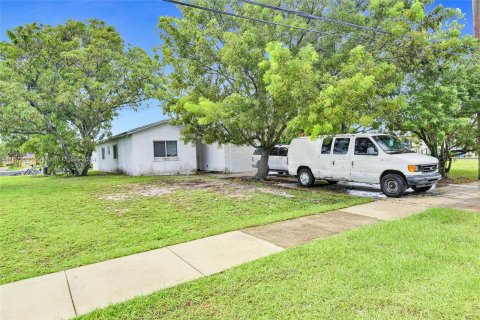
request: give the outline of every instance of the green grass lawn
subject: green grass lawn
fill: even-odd
[[[454,183],[460,183],[471,182],[477,180],[478,170],[478,159],[464,159],[458,158],[460,159],[454,159],[452,165],[451,169],[449,173],[449,179]]]
[[[206,176],[133,177],[96,174],[88,177],[76,178],[20,176],[16,177],[0,177],[0,283],[5,283],[157,248],[242,228],[331,210],[371,201],[367,199],[315,190],[289,190],[273,186],[233,180],[217,179]]]
[[[403,220],[373,225],[290,249],[275,255],[214,275],[88,314],[83,319],[295,319],[475,319],[480,315],[480,214],[449,209],[431,209],[423,213]]]

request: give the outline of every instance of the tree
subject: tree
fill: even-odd
[[[31,24],[18,27],[8,32],[9,41],[0,43],[0,117],[2,134],[43,135],[51,135],[62,150],[65,165],[77,175],[86,175],[96,142],[109,134],[111,122],[121,108],[127,107],[138,108],[143,101],[150,97],[152,89],[158,81],[156,62],[149,57],[144,51],[136,47],[125,48],[124,42],[115,29],[98,20],[90,20],[86,23],[69,20],[65,25],[54,26]]]
[[[459,149],[466,151],[475,151],[476,127],[476,120],[474,116],[478,110],[478,96],[474,96],[479,87],[477,66],[472,64],[475,60],[474,56],[465,54],[463,51],[473,45],[469,39],[452,38],[431,43],[426,46],[426,51],[435,52],[435,54],[430,56],[431,60],[425,59],[425,63],[421,65],[415,72],[410,73],[406,79],[404,86],[407,98],[407,105],[393,122],[393,128],[412,132],[422,139],[430,150],[431,154],[439,160],[439,171],[443,177],[447,177],[452,162],[452,151]],[[441,49],[446,48],[450,51],[455,51],[455,56]]]
[[[464,102],[465,104],[463,109],[466,114],[472,117],[472,119],[476,124],[476,141],[474,141],[471,150],[476,152],[478,159],[478,174],[477,179],[480,180],[480,34],[479,36],[477,46],[477,50],[472,54],[466,57],[465,61],[463,61],[461,65],[465,67],[462,69],[464,82],[467,92],[466,96],[468,97]],[[466,136],[470,136],[471,132],[470,130]]]
[[[348,119],[348,127],[357,122],[370,125],[377,113],[388,105],[393,106],[398,102],[387,102],[386,96],[391,93],[393,84],[398,81],[394,68],[387,61],[376,70],[381,53],[389,46],[393,49],[398,43],[391,40],[406,32],[402,30],[383,36],[342,25],[318,22],[243,3],[223,0],[212,1],[198,0],[195,4],[260,19],[315,30],[305,31],[229,17],[199,10],[181,7],[182,18],[164,17],[160,18],[162,65],[170,72],[166,80],[166,89],[158,93],[158,98],[164,101],[164,111],[176,117],[176,123],[183,125],[182,135],[185,140],[195,142],[199,141],[241,144],[248,144],[263,150],[256,179],[265,179],[268,169],[268,154],[289,125],[302,129],[319,128],[317,120],[323,125],[338,114],[324,111],[326,101],[357,84],[362,84],[362,108]],[[406,21],[417,19],[418,5],[408,3],[393,10],[384,10],[384,3],[393,1],[374,1],[379,4],[371,10],[367,1],[333,0],[306,1],[282,0],[263,2],[316,15],[374,27],[381,27],[385,25],[393,30]],[[334,112],[338,102],[345,111],[353,105],[337,99],[329,106]],[[388,82],[387,88],[378,90],[374,87],[384,80]],[[390,25],[384,23],[385,17],[395,16]],[[377,47],[370,56],[365,52],[372,47]],[[383,95],[382,102],[375,104],[375,98]],[[368,108],[374,105],[376,111],[373,115]],[[368,59],[363,66],[362,58]],[[324,90],[331,91],[320,95]]]

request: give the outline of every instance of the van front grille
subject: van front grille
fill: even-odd
[[[429,164],[427,165],[423,165],[421,166],[423,174],[424,173],[435,172],[437,169],[437,165],[435,164]]]

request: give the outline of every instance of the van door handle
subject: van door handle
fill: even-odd
[[[332,165],[335,165],[335,161],[332,161]]]
[[[354,161],[352,161],[352,168],[354,165]]]

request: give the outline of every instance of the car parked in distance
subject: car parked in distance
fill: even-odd
[[[402,197],[409,186],[416,191],[424,192],[428,190],[440,180],[441,176],[438,172],[438,160],[433,157],[416,153],[410,150],[395,136],[384,134],[345,134],[332,137],[325,136],[312,140],[308,137],[296,138],[291,142],[288,155],[288,170],[290,174],[296,176],[300,185],[307,187],[314,184],[315,179],[322,179],[332,184],[342,181],[347,181],[374,184],[380,184],[383,193],[389,197]]]
[[[268,161],[269,171],[277,172],[282,174],[288,172],[288,157],[289,145],[276,145],[270,152]],[[252,156],[252,168],[258,168],[258,164],[260,160],[261,156],[261,149],[257,148],[254,152]]]

